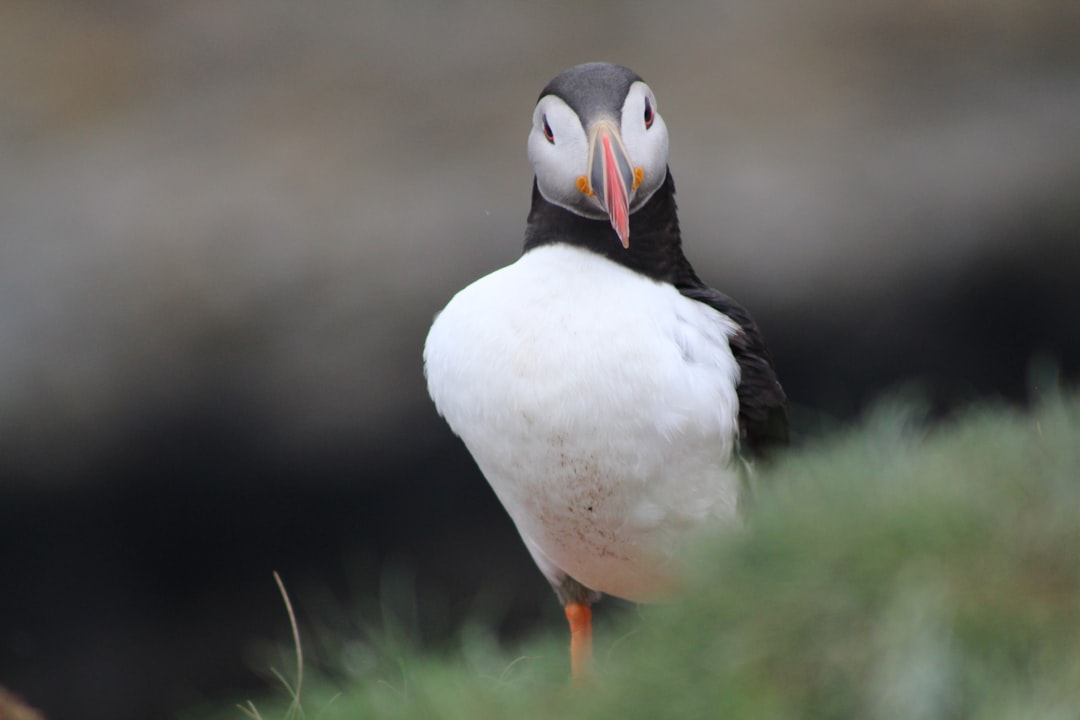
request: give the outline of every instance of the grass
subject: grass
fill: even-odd
[[[304,712],[301,700],[303,685],[304,660],[299,628],[289,595],[279,574],[275,571],[273,576],[283,600],[290,624],[295,652],[295,683],[291,682],[275,669],[271,669],[274,675],[288,692],[290,699],[289,704],[283,714],[284,720],[293,720],[304,717]],[[246,705],[239,706],[239,710],[251,720],[264,720],[255,703],[249,700]]]
[[[761,474],[747,527],[704,538],[691,554],[686,591],[676,603],[630,610],[603,606],[597,640],[597,682],[583,688],[568,686],[564,629],[559,626],[511,651],[503,650],[480,625],[467,627],[457,650],[437,652],[379,648],[360,673],[336,668],[294,684],[247,707],[264,720],[287,718],[577,718],[959,718],[1080,718],[1080,402],[1054,395],[1029,412],[984,408],[929,431],[911,414],[895,408],[882,408],[857,431],[795,452]],[[236,708],[216,717],[244,717]]]

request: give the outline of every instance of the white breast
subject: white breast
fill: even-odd
[[[737,326],[722,313],[587,250],[555,244],[530,251],[517,262],[479,280],[458,293],[436,319],[427,338],[424,355],[429,391],[439,411],[464,442],[508,511],[541,569],[557,585],[565,573],[592,589],[635,600],[656,599],[670,578],[672,557],[687,530],[711,518],[733,518],[740,484],[732,458],[737,429],[739,369],[727,342]]]

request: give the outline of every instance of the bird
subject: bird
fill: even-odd
[[[422,351],[427,388],[438,412],[462,440],[513,522],[534,561],[553,588],[569,622],[571,678],[578,682],[592,676],[592,605],[604,594],[644,603],[663,601],[677,588],[679,552],[694,529],[710,523],[738,523],[752,460],[788,443],[787,401],[761,331],[743,306],[701,281],[683,252],[672,176],[668,166],[669,137],[653,91],[632,69],[611,63],[586,63],[557,74],[543,89],[533,112],[527,147],[534,174],[522,254],[516,261],[481,278],[459,291],[435,317]]]

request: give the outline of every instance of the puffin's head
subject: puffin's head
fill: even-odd
[[[624,247],[628,247],[630,215],[644,205],[666,179],[668,154],[668,133],[652,91],[637,74],[625,67],[606,63],[590,63],[573,67],[556,76],[543,90],[535,109],[528,144],[528,153],[535,172],[538,189],[545,199],[578,215],[594,219],[609,219]]]

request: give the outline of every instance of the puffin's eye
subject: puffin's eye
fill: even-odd
[[[546,115],[542,115],[543,129],[543,133],[548,142],[554,144],[554,138],[552,130],[547,120]]]
[[[644,122],[646,129],[650,128],[654,121],[654,111],[650,100],[647,96],[645,99],[644,116]]]

